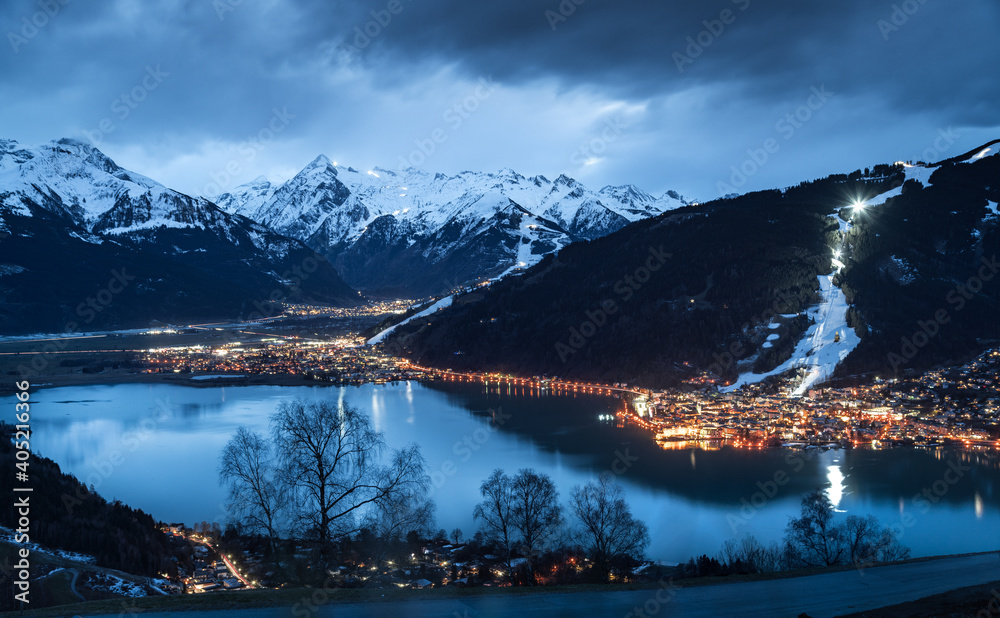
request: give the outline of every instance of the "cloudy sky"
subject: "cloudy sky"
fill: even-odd
[[[725,192],[768,188],[899,159],[944,159],[1000,136],[998,61],[1000,6],[995,0],[816,1],[812,0],[493,0],[161,0],[4,0],[0,13],[5,40],[0,46],[0,135],[31,145],[66,136],[91,142],[123,165],[185,192],[200,194],[229,189],[262,174],[278,181],[289,177],[320,153],[357,168],[414,166],[448,173],[509,167],[527,175],[565,173],[594,186],[631,183],[657,195],[671,188],[703,201]]]

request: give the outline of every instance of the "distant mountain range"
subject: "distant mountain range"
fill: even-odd
[[[1000,343],[1000,161],[990,144],[940,163],[881,165],[777,190],[756,192],[665,212],[589,242],[574,243],[516,276],[485,289],[456,295],[377,338],[390,349],[432,366],[668,386],[709,372],[729,383],[757,382],[777,373],[796,376],[801,389],[831,377],[896,377],[909,371],[963,362]]]
[[[277,186],[262,178],[211,199],[227,212],[243,215],[278,232],[301,241],[330,259],[349,284],[368,293],[417,297],[445,292],[467,282],[490,278],[535,265],[542,257],[578,240],[592,240],[639,220],[689,204],[674,191],[656,198],[632,186],[606,187],[596,192],[563,175],[552,181],[542,176],[525,177],[508,168],[497,173],[462,172],[454,177],[411,169],[399,172],[382,169],[360,171],[319,156],[292,179]]]
[[[276,299],[349,305],[359,303],[363,299],[341,279],[332,265],[318,258],[307,246],[240,215],[227,213],[208,200],[180,194],[144,176],[123,169],[92,146],[74,140],[64,139],[30,149],[9,140],[0,140],[0,333],[46,331],[80,331],[113,326],[148,326],[152,320],[243,319],[266,316],[281,310]]]
[[[151,321],[180,322],[201,319],[250,319],[277,314],[282,302],[308,302],[347,306],[365,301],[362,293],[412,297],[443,292],[485,278],[493,278],[523,269],[574,241],[593,239],[641,219],[687,204],[674,192],[657,199],[630,186],[608,187],[595,193],[570,178],[524,177],[508,169],[496,174],[465,172],[453,177],[410,169],[400,173],[378,169],[365,172],[337,165],[321,155],[289,181],[277,186],[262,178],[212,198],[186,196],[142,175],[124,169],[91,145],[70,138],[26,148],[11,140],[0,140],[0,334],[147,326]]]

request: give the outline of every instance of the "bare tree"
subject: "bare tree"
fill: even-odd
[[[786,535],[790,545],[794,550],[794,561],[800,566],[829,566],[842,563],[848,556],[843,527],[834,524],[833,520],[834,512],[832,504],[824,492],[815,491],[802,498],[800,517],[791,519],[787,527]]]
[[[900,544],[890,529],[882,526],[875,516],[870,514],[866,516],[850,515],[844,525],[844,536],[850,561],[857,565],[879,562],[890,562],[909,558],[910,550]]]
[[[430,480],[426,474],[402,483],[395,490],[382,493],[374,503],[374,508],[368,510],[366,525],[379,539],[379,553],[375,558],[382,562],[390,545],[413,531],[427,536],[434,521],[435,503],[427,496]],[[417,446],[412,445],[395,452],[387,471],[424,470],[424,461]],[[388,486],[393,479],[389,479],[383,486]]]
[[[270,419],[275,443],[280,450],[284,477],[294,491],[300,525],[315,534],[320,546],[322,558],[329,542],[357,532],[369,511],[381,505],[385,508],[406,501],[399,496],[410,496],[418,494],[427,487],[427,476],[417,446],[412,446],[394,454],[389,465],[381,465],[381,457],[385,449],[384,436],[372,427],[370,418],[355,408],[326,401],[308,402],[297,400],[282,402]]]
[[[513,481],[500,469],[495,469],[491,475],[481,484],[480,490],[483,500],[474,508],[474,519],[480,522],[481,530],[486,539],[500,546],[504,553],[508,574],[512,577],[511,566],[511,557],[516,533],[513,522],[514,505],[511,487]]]
[[[774,542],[766,546],[751,534],[739,540],[731,539],[725,542],[720,553],[719,559],[731,572],[740,571],[748,573],[764,573],[785,570],[785,549],[781,544]]]
[[[827,566],[849,562],[857,565],[900,560],[909,558],[909,549],[900,544],[890,529],[882,526],[874,515],[850,515],[843,523],[835,524],[833,506],[823,492],[816,491],[803,498],[801,516],[790,521],[785,535],[795,566]]]
[[[535,552],[543,550],[560,531],[563,521],[561,509],[558,500],[558,492],[553,482],[549,476],[528,468],[520,470],[511,480],[510,487],[512,494],[512,522],[519,535],[520,542],[523,546],[528,566],[529,582],[534,583],[533,560]]]
[[[287,504],[288,494],[283,485],[276,477],[275,463],[271,447],[263,436],[241,425],[227,444],[220,458],[219,479],[221,484],[228,487],[227,508],[233,519],[251,532],[262,533],[268,537],[271,550],[278,535],[279,517]]]
[[[607,580],[613,570],[641,557],[650,541],[648,529],[645,523],[633,517],[624,497],[623,489],[611,479],[602,476],[599,481],[574,488],[571,500],[571,507],[579,523],[578,537],[588,552],[601,578]]]

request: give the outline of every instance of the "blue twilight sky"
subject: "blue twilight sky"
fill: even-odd
[[[414,166],[447,173],[510,167],[526,175],[565,173],[593,186],[630,183],[655,194],[671,189],[705,201],[727,190],[743,191],[773,187],[882,162],[946,158],[1000,136],[998,61],[1000,57],[1000,5],[994,0],[817,1],[811,0],[495,0],[158,0],[6,0],[0,8],[0,135],[31,145],[66,136],[91,141],[122,165],[189,193],[215,193],[264,175],[278,181],[289,177],[319,154],[356,168]]]

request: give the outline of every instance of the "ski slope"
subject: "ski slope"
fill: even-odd
[[[834,274],[819,276],[821,302],[807,311],[807,316],[815,322],[804,334],[789,359],[771,371],[759,374],[748,372],[740,375],[735,383],[720,390],[724,392],[732,392],[745,385],[758,383],[764,379],[796,369],[805,369],[806,373],[793,390],[793,395],[802,395],[811,387],[829,378],[838,364],[857,347],[861,340],[847,324],[846,313],[849,306],[843,292],[833,284]],[[839,332],[840,340],[836,341]]]
[[[451,306],[454,296],[452,295],[441,299],[430,307],[382,331],[367,341],[366,345],[374,345],[382,341],[395,330],[399,327],[408,323],[416,319],[426,317],[440,310]]]

